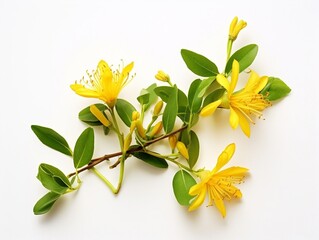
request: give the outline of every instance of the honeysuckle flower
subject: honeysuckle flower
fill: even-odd
[[[247,23],[245,21],[241,20],[238,23],[238,18],[236,15],[232,21],[230,25],[229,32],[229,38],[231,41],[235,41],[240,31],[247,26]]]
[[[103,101],[111,108],[113,108],[115,104],[119,94],[122,89],[127,83],[129,79],[129,74],[135,64],[132,62],[126,66],[120,72],[120,69],[113,71],[103,59],[98,64],[97,69],[91,74],[88,73],[89,80],[85,81],[83,77],[79,83],[76,82],[70,86],[73,91],[79,95],[85,97],[91,98],[95,98],[99,99]]]
[[[230,116],[229,121],[232,128],[236,129],[239,125],[246,136],[250,137],[250,122],[254,124],[254,122],[251,115],[254,115],[258,117],[262,117],[262,112],[266,107],[270,106],[270,102],[265,99],[263,95],[259,93],[265,86],[269,80],[267,76],[260,77],[255,71],[251,71],[250,76],[244,88],[234,93],[235,88],[237,84],[239,72],[239,63],[234,59],[232,66],[231,81],[229,82],[225,76],[219,73],[216,78],[218,83],[226,89],[226,92],[223,98],[207,105],[201,112],[201,116],[206,116],[210,114],[208,114],[210,109],[217,109],[216,105],[219,107],[230,109]]]
[[[196,210],[203,203],[208,193],[209,198],[209,202],[208,206],[215,205],[220,213],[224,218],[226,215],[226,209],[224,203],[224,199],[229,200],[233,198],[241,198],[242,194],[240,190],[232,184],[238,184],[242,182],[248,169],[241,167],[232,167],[222,170],[220,169],[227,164],[233,155],[235,150],[235,144],[233,143],[228,145],[218,158],[216,165],[212,171],[205,170],[200,173],[200,177],[201,181],[195,185],[190,188],[189,193],[192,196],[196,196],[189,207],[189,211]]]

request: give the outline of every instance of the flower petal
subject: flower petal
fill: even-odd
[[[221,197],[218,192],[217,192],[215,188],[212,188],[211,190],[212,192],[215,205],[219,211],[222,215],[224,218],[226,215],[226,211],[224,203]]]
[[[259,75],[254,71],[252,69],[248,80],[244,88],[246,92],[247,91],[253,91],[251,90],[255,89],[256,86],[258,82],[259,78]]]
[[[239,124],[242,130],[247,137],[250,137],[250,127],[249,122],[245,116],[239,111],[237,111],[237,113],[239,120]]]
[[[122,75],[123,77],[127,77],[127,76],[131,70],[132,70],[134,66],[134,62],[131,62],[131,63],[124,67],[124,69],[122,71]]]
[[[213,114],[217,108],[221,103],[222,102],[221,100],[217,100],[217,101],[211,103],[206,106],[201,110],[200,115],[204,117],[208,116]]]
[[[230,115],[229,122],[232,128],[235,129],[238,127],[239,121],[239,117],[237,113],[239,112],[235,111],[231,106],[230,108]]]
[[[200,183],[194,185],[190,188],[189,193],[192,197],[193,196],[197,195],[201,192],[204,187],[205,189],[205,184],[202,183],[204,182],[200,182]]]
[[[229,91],[229,82],[225,76],[221,74],[218,74],[216,78],[217,82],[222,86],[228,91]]]
[[[268,82],[268,77],[266,76],[264,76],[260,78],[256,87],[254,90],[255,90],[255,93],[259,93],[266,85]]]
[[[95,98],[99,98],[100,96],[96,91],[89,89],[85,88],[83,85],[79,84],[73,84],[69,86],[71,87],[71,89],[77,94],[84,97]]]
[[[193,211],[197,209],[204,201],[206,197],[207,188],[205,184],[205,188],[204,186],[199,194],[193,201],[188,209],[188,211]]]
[[[217,163],[214,169],[212,170],[213,174],[217,172],[226,164],[227,164],[233,155],[235,150],[235,144],[233,143],[231,144],[229,144],[219,156],[217,162]]]
[[[244,176],[248,171],[248,169],[247,168],[239,167],[230,167],[215,174],[216,177],[227,176]]]
[[[229,94],[230,96],[233,92],[237,84],[239,73],[239,64],[237,60],[233,60],[232,67],[231,80],[229,90]]]

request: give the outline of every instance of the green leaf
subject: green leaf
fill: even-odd
[[[207,89],[212,83],[215,79],[215,77],[211,77],[213,78],[208,78],[201,81],[202,80],[195,80],[190,87],[188,95],[189,105],[189,107],[192,113],[197,113],[200,109],[202,102],[203,97]]]
[[[31,128],[32,130],[41,142],[45,145],[64,154],[71,156],[72,156],[72,152],[66,140],[59,134],[52,129],[45,127],[36,125],[32,125]]]
[[[145,112],[150,106],[156,102],[158,97],[157,96],[155,92],[154,93],[154,89],[158,86],[156,85],[158,84],[154,83],[147,88],[146,89],[146,90],[149,94],[149,100],[147,104],[145,104],[144,108]]]
[[[173,95],[174,87],[164,86],[159,86],[154,89],[154,91],[157,95],[158,96],[163,100],[163,102],[167,103],[168,100],[172,93]],[[179,107],[182,106],[187,106],[187,97],[184,92],[179,89],[178,90],[178,103]]]
[[[229,59],[226,65],[225,72],[227,74],[229,74],[231,72],[233,60],[235,59],[239,62],[240,68],[239,72],[241,72],[250,66],[253,62],[257,54],[258,50],[258,46],[255,44],[251,44],[246,46],[245,46],[234,53]]]
[[[132,155],[137,158],[153,166],[160,168],[168,168],[168,165],[165,159],[154,156],[144,152],[133,152]]]
[[[40,199],[37,202],[34,206],[33,211],[35,215],[39,215],[47,213],[52,207],[57,200],[58,200],[61,195],[53,192],[49,192]]]
[[[198,88],[202,81],[203,80],[197,79],[195,80],[191,83],[191,84],[189,88],[188,95],[188,104],[191,110],[193,107],[195,99],[197,99],[196,93]]]
[[[173,179],[173,188],[174,194],[179,204],[185,206],[189,206],[190,204],[190,200],[193,198],[190,194],[189,196],[189,191],[192,186],[196,184],[196,182],[194,178],[187,172],[184,170],[179,170],[175,175]]]
[[[140,96],[137,97],[138,102],[142,105],[145,105],[149,103],[150,95],[150,94],[147,90],[143,89],[142,90]]]
[[[190,141],[188,146],[189,158],[188,163],[191,169],[193,168],[196,163],[198,159],[199,155],[200,146],[198,138],[195,132],[194,131],[190,131]]]
[[[57,168],[53,166],[48,164],[43,163],[39,165],[37,177],[44,187],[51,191],[59,194],[63,194],[69,188],[71,188],[71,184],[69,180],[64,174],[64,173]]]
[[[136,111],[135,107],[127,101],[123,99],[117,99],[117,101],[115,107],[118,114],[122,121],[124,122],[126,126],[130,127],[132,119],[132,115],[133,111]]]
[[[180,134],[179,140],[185,144],[187,146],[189,145],[190,139],[190,135],[187,129],[183,130]]]
[[[208,104],[218,100],[221,99],[225,92],[225,89],[223,88],[219,88],[221,89],[217,89],[212,92],[208,95],[207,96],[204,100],[203,105],[203,107],[207,106]]]
[[[75,145],[73,158],[74,162],[74,167],[76,168],[80,168],[87,164],[91,161],[93,155],[94,147],[94,133],[93,129],[89,127],[90,128],[85,129],[82,133],[77,140]]]
[[[90,105],[79,112],[78,116],[80,120],[92,126],[96,126],[103,125],[91,112],[90,109]],[[97,104],[93,104],[102,112],[103,112],[107,109],[106,105],[98,103]]]
[[[182,49],[181,52],[182,57],[188,68],[194,73],[200,76],[206,77],[215,76],[218,74],[218,69],[216,65],[208,59],[205,57],[201,55],[191,51],[190,50]]]
[[[172,93],[169,97],[163,113],[163,119],[162,117],[163,125],[164,129],[166,133],[168,133],[172,131],[174,127],[175,123],[175,121],[178,111],[178,90],[175,84],[174,89],[174,90]]]
[[[278,100],[284,97],[289,94],[291,90],[281,79],[273,77],[269,77],[268,82],[264,88],[261,92],[265,97],[267,99],[270,101],[273,101]]]

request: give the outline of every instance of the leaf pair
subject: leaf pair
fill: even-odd
[[[90,127],[84,130],[77,140],[75,146],[73,154],[66,140],[58,133],[52,129],[45,127],[36,125],[32,125],[31,128],[41,142],[45,145],[53,149],[69,156],[73,156],[74,168],[80,168],[89,163],[93,155],[94,147],[94,130]]]
[[[197,75],[204,77],[209,77],[216,76],[219,72],[217,66],[211,61],[207,58],[199,54],[189,50],[183,49],[182,48],[181,53],[182,57],[187,66],[191,71]],[[257,54],[258,50],[258,46],[255,44],[252,44],[245,46],[237,51],[231,56],[227,62],[225,69],[225,74],[230,74],[232,66],[232,62],[236,59],[239,63],[240,67],[240,72],[241,72],[250,66],[254,60]]]

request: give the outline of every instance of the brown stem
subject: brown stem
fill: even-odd
[[[138,146],[134,148],[129,149],[127,152],[127,154],[131,154],[131,153],[143,150],[143,148],[155,143],[168,137],[182,131],[187,128],[187,125],[183,126],[181,128],[170,133],[162,136],[160,137],[147,142],[142,146]],[[122,152],[114,152],[116,153],[108,154],[98,158],[92,159],[88,165],[84,167],[77,170],[77,173],[79,173],[80,173],[93,167],[104,161],[114,157],[121,156],[122,154]],[[111,168],[115,168],[120,162],[120,160],[117,160],[114,164],[109,167]],[[68,174],[68,177],[71,177],[75,175],[76,173],[76,172],[75,172]]]

